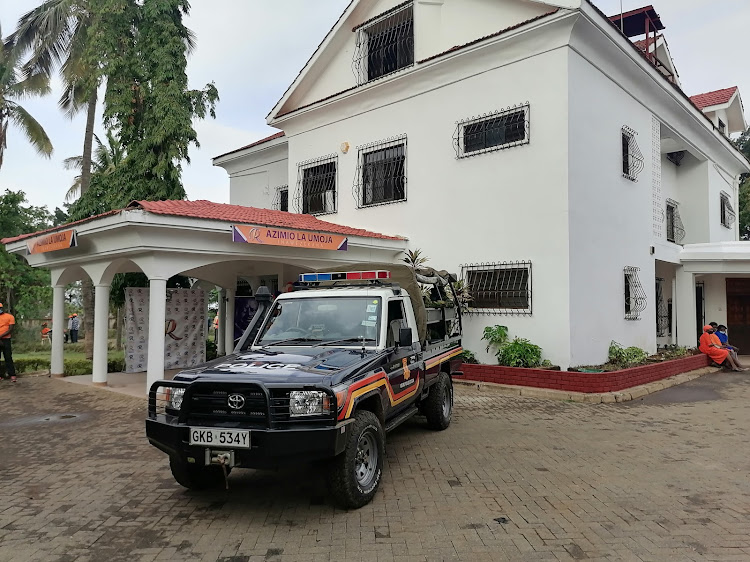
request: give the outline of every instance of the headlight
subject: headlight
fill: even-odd
[[[329,412],[330,404],[330,400],[326,393],[319,391],[290,391],[290,416],[293,417],[324,414]]]
[[[180,409],[183,401],[183,397],[185,392],[185,388],[167,388],[167,407],[171,409],[178,410]]]

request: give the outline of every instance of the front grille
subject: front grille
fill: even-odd
[[[207,421],[216,422],[238,422],[267,427],[268,419],[268,412],[266,394],[259,386],[243,384],[231,385],[227,384],[217,385],[208,385],[202,384],[193,388],[189,399],[183,406],[187,411],[188,423],[194,424]],[[236,399],[233,404],[240,407],[230,407],[230,397],[240,397],[245,402],[240,405]]]

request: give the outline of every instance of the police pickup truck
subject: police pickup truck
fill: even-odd
[[[441,431],[450,425],[453,403],[452,375],[461,368],[461,311],[453,296],[454,276],[433,270],[414,270],[404,265],[361,265],[347,270],[301,274],[298,290],[280,295],[274,302],[260,290],[255,295],[261,305],[232,354],[176,375],[172,381],[157,381],[150,389],[146,431],[150,443],[169,455],[170,468],[176,481],[191,490],[223,485],[231,468],[273,468],[287,463],[322,462],[332,497],[341,507],[358,508],[370,502],[378,489],[383,469],[386,433],[416,414],[424,415],[429,427]]]

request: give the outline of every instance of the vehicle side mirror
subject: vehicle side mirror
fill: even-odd
[[[400,328],[399,333],[399,346],[404,347],[409,347],[413,345],[412,338],[412,329],[407,327],[408,328]]]

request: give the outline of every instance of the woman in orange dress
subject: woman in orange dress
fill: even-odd
[[[725,349],[719,339],[715,334],[715,330],[710,324],[703,327],[704,332],[699,341],[699,350],[710,357],[715,363],[721,365],[725,363],[734,371],[745,371],[735,361],[727,349]]]

